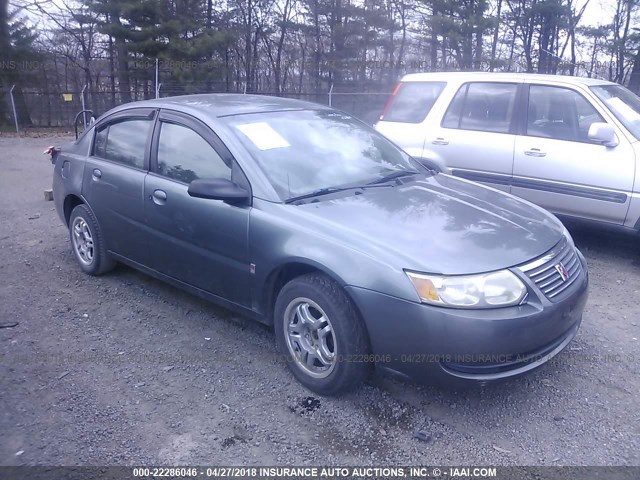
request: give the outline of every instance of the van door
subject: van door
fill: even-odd
[[[618,146],[610,147],[595,143],[588,138],[589,126],[595,122],[606,122],[605,112],[601,111],[578,90],[562,86],[534,84],[528,86],[528,103],[524,134],[516,138],[512,193],[535,203],[555,213],[619,224],[623,224],[629,207],[635,172],[635,164],[633,148],[622,133],[617,130]]]
[[[452,100],[440,124],[428,130],[424,146],[424,157],[441,158],[451,174],[485,184],[509,192],[512,172],[516,127],[516,115],[519,84],[510,82],[471,82],[462,85]]]

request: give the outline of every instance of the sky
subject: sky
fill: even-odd
[[[589,0],[588,4],[580,24],[582,26],[598,26],[611,23],[616,9],[616,0]],[[578,10],[585,2],[585,0],[578,0]]]

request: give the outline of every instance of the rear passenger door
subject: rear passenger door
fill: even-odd
[[[562,86],[533,84],[528,87],[528,103],[523,133],[516,141],[512,193],[535,203],[555,213],[620,224],[624,222],[628,208],[634,179],[634,154],[631,146],[618,131],[619,144],[613,148],[589,141],[588,134],[590,125],[595,122],[606,122],[606,112],[600,109],[579,90]]]
[[[453,175],[482,183],[509,192],[513,163],[513,155],[517,128],[516,115],[520,83],[471,82],[462,85],[454,96],[439,125],[428,130],[424,145],[423,157],[440,159]]]
[[[92,147],[84,168],[82,193],[96,216],[102,230],[107,249],[137,262],[142,262],[148,247],[144,225],[143,195],[144,183],[149,162],[149,148],[156,110],[147,108],[137,108],[118,113],[96,126]]]

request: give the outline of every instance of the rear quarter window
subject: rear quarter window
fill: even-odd
[[[443,90],[446,84],[445,82],[405,82],[400,84],[399,89],[391,99],[389,105],[380,118],[381,121],[399,122],[406,123],[420,123],[425,119]]]

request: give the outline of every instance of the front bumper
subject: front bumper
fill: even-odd
[[[584,257],[578,252],[579,259],[583,267],[581,273],[561,301],[551,302],[531,284],[527,303],[521,306],[481,310],[468,310],[437,307],[408,301],[373,291],[350,286],[346,288],[360,311],[367,327],[377,369],[398,375],[420,383],[459,385],[476,382],[483,384],[521,375],[541,366],[564,349],[577,333],[588,294],[588,273]]]

